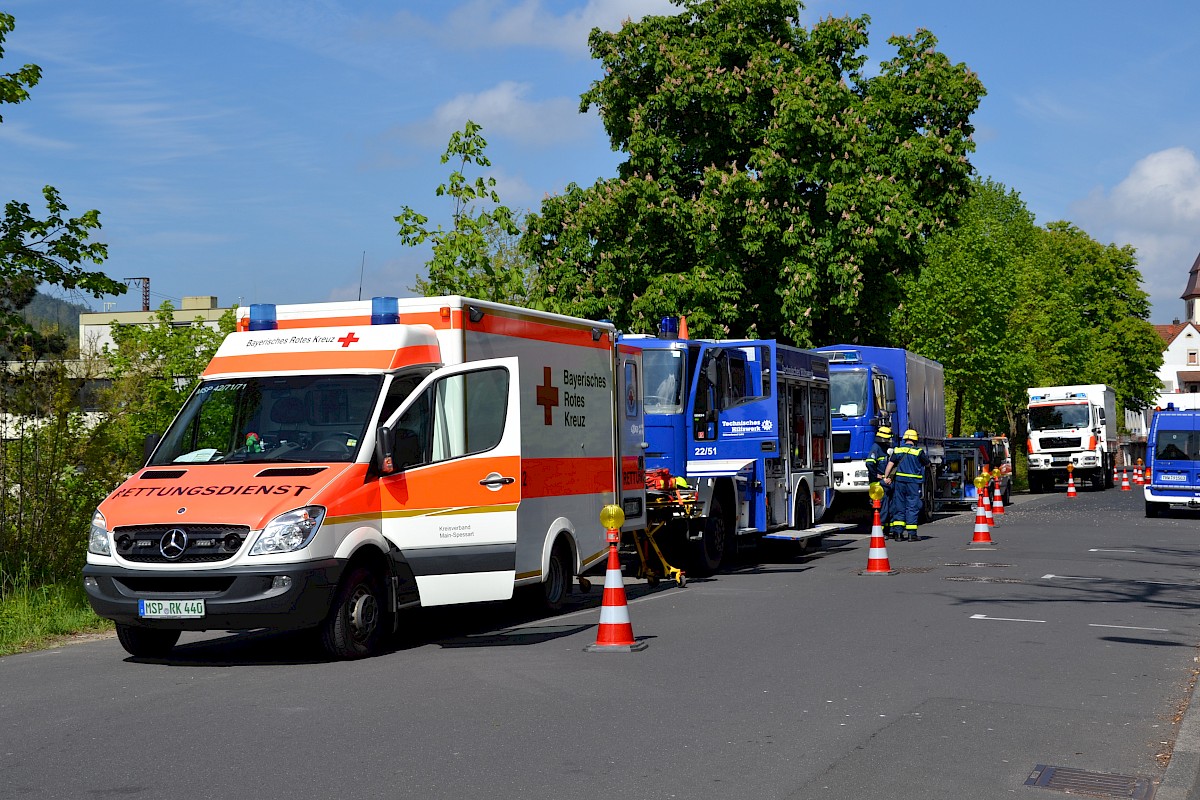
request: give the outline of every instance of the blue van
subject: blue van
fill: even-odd
[[[1144,489],[1146,517],[1155,517],[1172,508],[1200,509],[1200,410],[1177,410],[1169,403],[1167,408],[1154,413],[1147,441],[1147,462],[1149,477]]]

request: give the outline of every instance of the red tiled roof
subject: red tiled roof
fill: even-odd
[[[1160,324],[1155,324],[1153,327],[1168,346],[1176,337],[1189,323],[1182,323]]]
[[[1180,371],[1176,373],[1180,384],[1185,383],[1191,383],[1200,382],[1200,371]]]

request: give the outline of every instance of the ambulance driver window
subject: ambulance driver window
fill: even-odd
[[[432,461],[439,461],[489,450],[498,445],[503,434],[508,394],[508,370],[496,368],[455,375],[437,382],[433,387],[435,400],[432,443]]]

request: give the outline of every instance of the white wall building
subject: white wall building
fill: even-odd
[[[111,327],[112,323],[148,325],[156,324],[155,311],[89,312],[79,314],[79,340],[81,353],[100,353],[105,346],[112,347]],[[229,309],[218,307],[218,298],[214,296],[193,296],[182,298],[180,306],[173,313],[173,326],[192,326],[197,318],[202,318],[206,326],[216,329],[220,318]]]
[[[1172,402],[1178,408],[1200,408],[1200,255],[1189,271],[1187,286],[1181,297],[1185,302],[1185,316],[1183,320],[1177,319],[1167,325],[1154,325],[1167,346],[1163,354],[1163,364],[1157,373],[1163,388],[1156,405],[1161,408]]]

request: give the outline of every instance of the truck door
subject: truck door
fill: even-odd
[[[519,370],[516,357],[467,363],[434,371],[419,385],[387,424],[394,431],[396,472],[380,478],[382,533],[401,550],[415,574],[422,606],[511,598],[515,579],[516,513],[521,497]]]
[[[779,406],[774,388],[775,343],[770,341],[747,340],[738,342],[706,343],[700,348],[697,367],[689,396],[692,424],[688,433],[687,474],[699,476],[735,473],[749,463],[761,458],[779,458]]]

